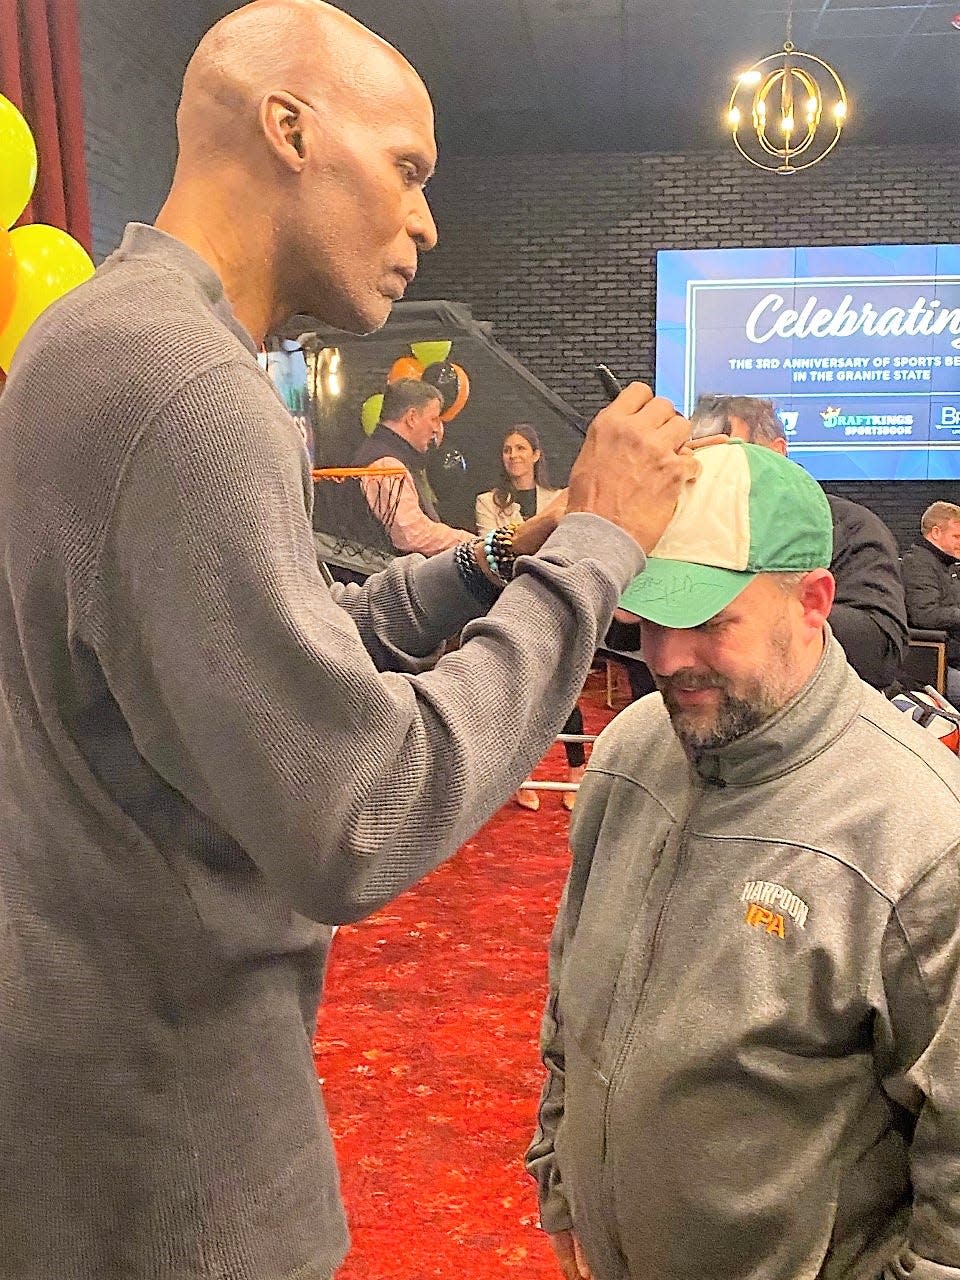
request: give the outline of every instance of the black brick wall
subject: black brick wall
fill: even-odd
[[[175,158],[175,114],[184,68],[203,31],[234,5],[214,0],[158,0],[79,0],[86,159],[91,206],[94,256],[98,263],[118,245],[127,221],[152,221],[159,209],[172,177]]]
[[[857,148],[843,142],[833,157],[808,172],[785,178],[753,170],[733,153],[674,155],[577,155],[444,158],[429,192],[440,230],[440,246],[425,260],[411,296],[468,302],[476,319],[493,321],[496,338],[579,411],[592,414],[602,401],[589,369],[602,359],[622,375],[652,379],[654,367],[655,253],[660,248],[950,242],[960,239],[960,149]],[[921,510],[937,497],[960,502],[960,483],[876,482],[826,486],[875,509],[893,529],[903,547],[913,541]]]

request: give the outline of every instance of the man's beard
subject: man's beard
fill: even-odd
[[[785,641],[774,636],[768,666],[751,681],[745,682],[735,694],[731,682],[714,672],[697,673],[691,670],[681,671],[670,677],[653,676],[662,695],[675,732],[686,754],[695,762],[706,753],[721,748],[755,730],[777,713],[795,695],[796,687],[789,677],[788,648]],[[686,690],[717,688],[719,696],[714,708],[683,706],[677,700],[674,693],[678,688]]]

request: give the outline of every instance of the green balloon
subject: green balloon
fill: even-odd
[[[384,394],[380,393],[368,397],[362,404],[360,417],[364,432],[368,435],[372,434],[380,420],[384,398]]]
[[[412,343],[411,349],[415,357],[425,366],[446,361],[454,344],[450,341],[427,341]]]

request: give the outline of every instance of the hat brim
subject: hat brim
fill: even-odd
[[[757,573],[735,571],[687,562],[650,557],[643,572],[632,580],[620,600],[619,607],[639,617],[664,627],[686,629],[701,625],[730,604],[756,577]]]

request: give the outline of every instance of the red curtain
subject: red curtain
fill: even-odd
[[[38,175],[33,197],[20,221],[51,224],[65,230],[91,252],[91,228],[84,148],[84,128],[77,0],[0,0],[0,92],[20,109],[34,135],[38,152]]]

